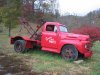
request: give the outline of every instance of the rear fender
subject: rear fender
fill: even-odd
[[[18,36],[14,37],[10,37],[10,43],[13,44],[16,42],[14,41],[21,40],[25,40],[26,44],[26,48],[33,48],[33,43],[31,39],[23,36]]]

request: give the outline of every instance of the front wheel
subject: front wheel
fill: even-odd
[[[62,50],[61,54],[64,59],[68,61],[72,61],[71,60],[73,61],[77,59],[78,57],[78,52],[76,48],[72,45],[65,45],[62,49]]]
[[[26,44],[27,43],[23,40],[17,40],[16,42],[15,40],[14,46],[14,50],[19,53],[22,53],[26,51],[28,49],[25,48]]]

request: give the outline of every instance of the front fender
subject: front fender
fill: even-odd
[[[78,40],[61,40],[58,46],[59,53],[60,53],[63,47],[63,46],[68,45],[74,45],[79,52],[82,53],[83,53],[82,48],[82,42]]]

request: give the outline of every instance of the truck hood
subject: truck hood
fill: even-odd
[[[61,36],[62,34],[61,38],[64,39],[72,39],[75,40],[73,39],[79,40],[88,41],[89,39],[89,35],[76,34],[72,33],[62,33]]]

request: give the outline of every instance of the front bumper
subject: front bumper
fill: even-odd
[[[84,57],[86,58],[90,58],[93,54],[93,52],[91,51],[87,51],[89,52],[84,53]]]

